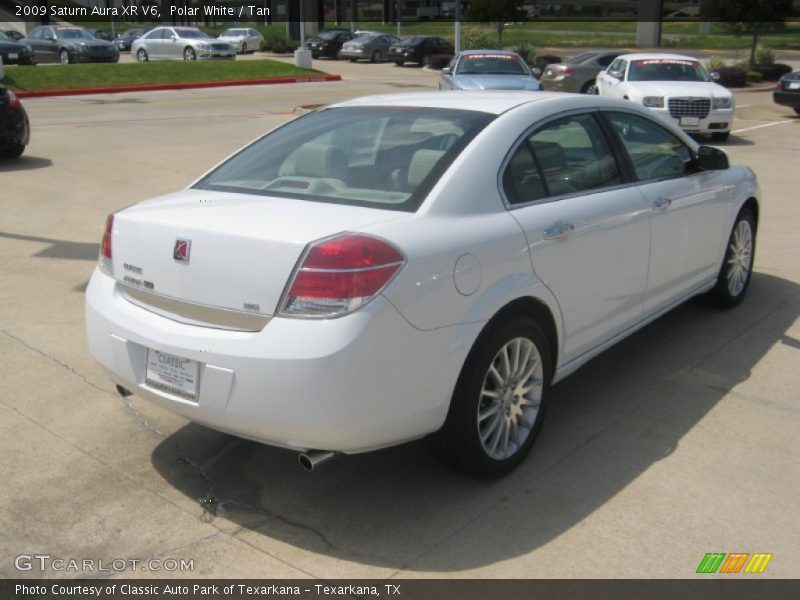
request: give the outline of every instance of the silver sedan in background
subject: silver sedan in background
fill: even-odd
[[[542,72],[538,69],[532,70],[520,55],[514,52],[499,50],[468,50],[460,53],[442,71],[439,83],[439,90],[524,90],[537,91],[543,89],[538,78]]]
[[[353,39],[344,44],[341,51],[341,56],[354,62],[360,59],[369,59],[372,63],[384,61],[389,55],[389,47],[400,40],[393,36],[377,32],[362,32]]]
[[[224,42],[230,43],[235,49],[237,53],[245,54],[249,52],[253,52],[259,50],[264,39],[262,35],[254,29],[250,28],[232,28],[226,30],[219,35],[217,39]]]
[[[229,42],[219,41],[194,27],[157,27],[133,42],[131,52],[138,62],[146,62],[150,60],[184,60],[188,61],[216,59],[235,59],[236,53],[233,46]]]
[[[596,93],[596,76],[603,71],[619,56],[623,54],[624,50],[616,50],[602,50],[585,52],[571,58],[563,63],[548,64],[545,68],[541,80],[543,87],[546,91],[555,91],[594,94]]]

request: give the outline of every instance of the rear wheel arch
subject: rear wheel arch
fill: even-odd
[[[520,317],[527,317],[532,319],[541,327],[547,338],[552,367],[555,372],[557,364],[559,338],[555,318],[550,308],[541,300],[531,296],[524,296],[510,302],[497,311],[484,327],[472,347],[478,347],[484,338],[499,326],[508,321]]]

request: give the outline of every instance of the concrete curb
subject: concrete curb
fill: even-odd
[[[21,98],[28,98],[62,96],[115,93],[174,90],[237,86],[262,85],[340,81],[342,75],[320,75],[318,76],[301,76],[240,80],[232,80],[213,82],[192,82],[167,84],[152,84],[64,89],[24,91],[14,91],[15,95]]]

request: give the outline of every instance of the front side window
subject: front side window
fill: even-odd
[[[620,171],[603,132],[593,115],[575,115],[560,119],[546,125],[527,138],[514,153],[503,176],[504,188],[511,204],[525,203],[542,198],[593,190],[622,183]]]
[[[495,116],[475,111],[430,108],[360,107],[343,107],[316,112],[291,122],[259,140],[236,155],[208,175],[194,187],[201,189],[356,205],[413,212],[446,169],[466,146]]]
[[[618,135],[632,162],[638,180],[648,180],[682,176],[689,171],[692,158],[692,153],[688,147],[670,132],[646,118],[626,113],[608,113],[607,117]]]

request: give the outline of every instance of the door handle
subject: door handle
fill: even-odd
[[[652,205],[654,209],[665,209],[671,205],[672,200],[669,198],[664,196],[660,196],[653,201]]]
[[[544,230],[544,239],[548,240],[555,239],[559,239],[564,238],[571,234],[575,229],[574,225],[570,224],[559,224]]]

